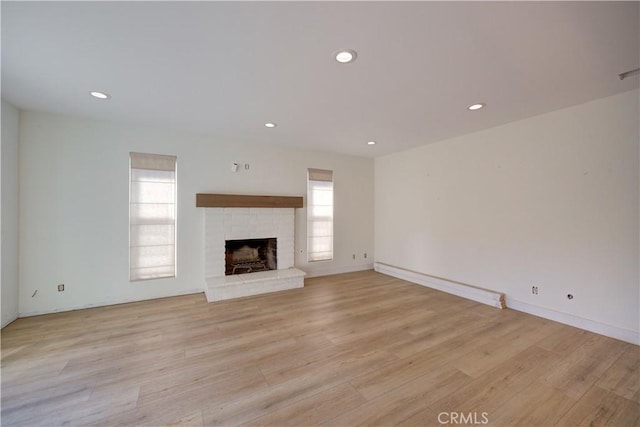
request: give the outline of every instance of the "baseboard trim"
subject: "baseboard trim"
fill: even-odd
[[[461,283],[426,274],[404,269],[386,264],[375,262],[374,267],[375,271],[404,280],[476,301],[500,308],[508,308],[568,325],[633,344],[640,345],[640,333],[569,314],[530,304],[507,297],[503,294]],[[498,294],[502,299],[496,298]]]
[[[389,265],[387,264],[376,262],[374,266],[375,271],[394,277],[434,289],[502,309],[506,307],[504,294],[497,292],[450,280]]]
[[[296,267],[306,272],[306,276],[307,278],[324,276],[338,274],[348,273],[360,271],[370,270],[374,269],[374,263],[369,263],[367,264],[363,264],[352,266],[339,267],[323,268],[306,268]]]
[[[166,298],[177,296],[187,295],[200,293],[204,293],[204,288],[200,288],[198,289],[192,289],[179,292],[171,295],[167,295],[147,298],[139,298],[137,299],[133,298],[86,304],[64,308],[49,310],[41,310],[19,313],[18,318],[30,317],[35,316],[72,311],[93,308],[115,305],[122,304]]]
[[[530,304],[507,297],[507,307],[519,311],[575,327],[636,345],[640,345],[640,333],[625,329],[609,325],[561,312]]]

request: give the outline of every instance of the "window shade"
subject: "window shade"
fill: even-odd
[[[130,281],[171,277],[175,277],[176,267],[176,164],[177,158],[173,156],[138,153],[130,153],[130,273]]]
[[[313,169],[308,169],[308,180],[312,181],[333,182],[333,173],[331,170]]]
[[[329,170],[313,169],[308,169],[308,187],[307,210],[307,253],[309,262],[328,260],[333,260],[333,172]]]

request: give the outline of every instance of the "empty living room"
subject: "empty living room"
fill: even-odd
[[[31,2],[0,1],[1,37],[0,261],[1,307],[0,422],[2,426],[640,426],[640,2],[258,1]]]

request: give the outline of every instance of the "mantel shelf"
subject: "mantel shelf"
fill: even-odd
[[[207,208],[220,207],[245,208],[303,208],[303,197],[293,196],[271,196],[249,195],[221,194],[214,194],[198,193],[196,196],[196,207],[203,207]]]

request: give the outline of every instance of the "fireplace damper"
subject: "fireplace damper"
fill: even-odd
[[[243,274],[261,271],[273,270],[277,270],[277,238],[266,238],[262,239],[225,240],[225,275]]]

